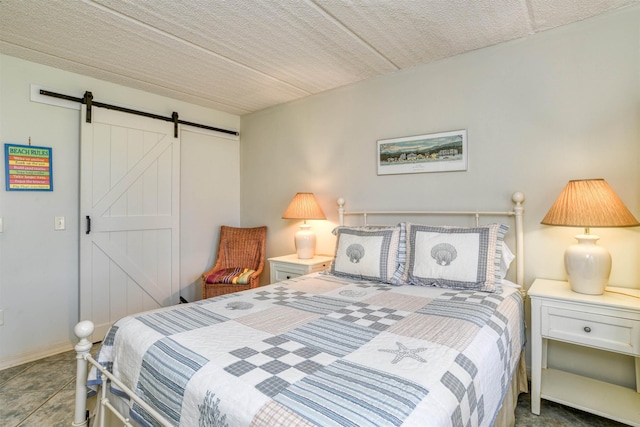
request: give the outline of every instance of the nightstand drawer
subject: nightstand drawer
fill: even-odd
[[[556,307],[542,306],[542,315],[541,333],[543,337],[561,340],[578,344],[634,355],[640,354],[638,338],[640,334],[640,322],[636,320],[566,309]]]
[[[277,269],[276,269],[274,273],[275,281],[277,282],[286,280],[304,275],[305,273],[304,271],[296,270],[292,269],[290,270],[279,268]]]

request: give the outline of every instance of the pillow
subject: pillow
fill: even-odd
[[[503,279],[505,278],[509,269],[510,265],[515,258],[515,256],[506,243],[503,240],[502,247],[502,255],[500,259],[500,278]]]
[[[500,265],[502,254],[502,241],[509,227],[500,223],[470,228],[460,227],[443,227],[413,224],[407,224],[407,260],[403,277],[403,281],[413,285],[435,286],[447,288],[477,290],[489,292],[500,291],[501,275]]]
[[[335,231],[337,236],[335,255],[330,270],[332,274],[359,279],[378,281],[388,283],[393,275],[397,268],[397,257],[399,241],[399,227],[370,228],[366,227],[337,227]]]
[[[400,238],[398,254],[398,267],[391,279],[391,284],[398,286],[408,284],[406,281],[407,277],[405,273],[406,259],[406,222],[399,223],[400,231]],[[504,279],[515,256],[507,244],[503,240],[502,245],[502,250],[500,260],[500,274],[499,272],[500,279]]]
[[[400,229],[399,234],[398,257],[397,262],[398,266],[391,278],[390,283],[394,285],[399,286],[407,284],[406,281],[405,270],[407,255],[406,233],[406,229],[407,223],[403,222],[398,225]]]
[[[255,273],[255,270],[239,267],[234,268],[230,268],[218,270],[213,272],[206,277],[205,282],[213,284],[219,283],[230,284],[249,284],[251,274]]]

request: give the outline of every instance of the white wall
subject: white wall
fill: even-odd
[[[202,293],[200,275],[214,265],[217,251],[220,225],[240,226],[240,166],[239,141],[235,138],[231,138],[200,131],[194,128],[186,128],[181,135],[181,235],[181,294],[189,301],[199,300]],[[238,129],[238,123],[234,123],[230,129]]]
[[[242,222],[264,220],[269,229],[267,252],[270,257],[294,252],[292,240],[298,223],[280,219],[289,201],[298,190],[315,192],[329,219],[312,223],[319,236],[318,253],[332,253],[334,241],[328,232],[337,221],[335,198],[345,196],[349,209],[370,208],[436,209],[441,208],[481,209],[508,208],[511,192],[525,192],[525,278],[527,287],[537,277],[564,279],[563,253],[580,229],[544,226],[539,223],[569,179],[605,178],[635,215],[640,218],[640,118],[638,111],[640,88],[640,6],[635,6],[568,26],[353,85],[242,117]],[[376,176],[376,140],[431,133],[458,129],[468,129],[469,170],[456,172]],[[612,285],[640,288],[640,228],[597,230],[602,245],[609,248],[613,257]]]
[[[79,111],[30,101],[30,85],[35,84],[56,92],[81,97],[87,89],[92,92],[96,101],[111,103],[168,116],[176,110],[182,119],[228,129],[239,129],[239,117],[44,66],[0,54],[0,143],[27,144],[30,136],[34,145],[52,147],[54,192],[31,192],[5,191],[4,154],[0,177],[0,214],[5,228],[0,235],[0,309],[4,310],[4,325],[0,327],[0,369],[59,351],[70,349],[75,341],[72,330],[78,319],[78,235],[79,141]],[[181,156],[182,217],[181,222],[181,285],[188,300],[199,297],[199,275],[211,265],[220,223],[239,224],[239,141],[218,136],[206,135],[192,129],[182,131]],[[66,231],[54,231],[54,216],[66,216]]]

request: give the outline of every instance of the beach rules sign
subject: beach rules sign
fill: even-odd
[[[53,191],[52,163],[52,148],[27,145],[5,144],[5,155],[6,191]]]

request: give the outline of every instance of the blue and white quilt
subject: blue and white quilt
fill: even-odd
[[[112,326],[96,358],[175,426],[447,426],[491,426],[517,366],[524,342],[522,297],[516,289],[505,287],[502,294],[411,286],[393,286],[318,273],[251,290],[125,317]],[[146,426],[157,425],[152,418],[136,404],[129,404],[131,418]],[[99,383],[95,370],[90,375],[89,384]]]

